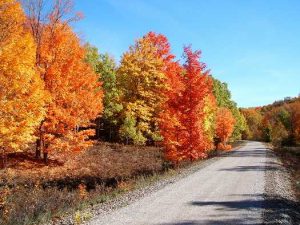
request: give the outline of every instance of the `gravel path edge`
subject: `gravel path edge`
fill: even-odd
[[[281,161],[276,155],[273,151],[266,146],[268,149],[266,155],[266,160],[267,160],[265,172],[265,197],[264,195],[265,202],[263,216],[264,220],[264,224],[269,225],[285,224],[288,225],[300,225],[300,206],[292,189],[291,181],[292,177],[288,170],[284,166]]]

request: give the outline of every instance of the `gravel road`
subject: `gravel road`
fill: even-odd
[[[204,167],[176,181],[165,186],[159,190],[149,194],[122,208],[117,209],[107,214],[99,215],[89,222],[90,225],[99,224],[115,225],[132,224],[180,225],[211,224],[217,225],[248,224],[254,225],[259,224],[298,224],[293,222],[290,214],[295,212],[289,209],[294,207],[293,197],[290,193],[288,175],[283,178],[284,169],[277,160],[263,144],[258,142],[248,142],[245,146],[241,148],[223,156]],[[281,186],[282,191],[276,187]]]

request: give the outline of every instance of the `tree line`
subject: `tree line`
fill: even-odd
[[[300,144],[300,97],[296,97],[294,98],[285,98],[285,100],[277,101],[272,104],[266,106],[246,109],[242,109],[242,112],[246,119],[248,125],[247,129],[244,134],[244,139],[250,139],[271,142],[276,146],[284,146],[282,145],[293,146]]]
[[[128,144],[145,145],[163,144],[166,158],[174,163],[178,163],[183,160],[193,160],[206,157],[208,152],[216,147],[220,149],[230,149],[229,140],[240,139],[247,128],[246,120],[231,97],[227,84],[217,80],[200,60],[201,52],[192,50],[191,46],[184,47],[183,52],[184,63],[180,63],[172,53],[170,44],[164,35],[151,32],[136,40],[123,55],[119,64],[107,53],[100,54],[97,48],[87,43],[83,43],[70,25],[83,17],[81,14],[73,11],[72,0],[23,0],[22,2],[14,0],[2,0],[0,4],[0,146],[4,165],[7,154],[25,150],[29,144],[35,143],[36,157],[40,158],[42,154],[46,163],[49,154],[55,154],[60,152],[71,153],[84,150],[93,144],[93,137],[99,137],[103,140],[121,142]]]

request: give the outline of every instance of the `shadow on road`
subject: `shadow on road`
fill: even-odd
[[[267,158],[269,157],[268,153],[266,156],[266,151],[262,151],[266,149],[267,148],[257,148],[249,150],[241,149],[243,150],[238,150],[230,152],[227,153],[229,154],[225,154],[219,157],[260,157],[262,158],[267,157]],[[266,150],[269,151],[269,149]]]
[[[212,206],[217,206],[219,207],[215,209],[218,210],[227,210],[225,211],[239,210],[250,209],[248,210],[255,209],[262,209],[264,201],[262,200],[256,200],[246,199],[248,200],[236,201],[221,201],[223,202],[215,201],[203,201],[205,202],[198,201],[194,201],[189,203],[190,205],[197,206],[209,206],[214,205]]]
[[[245,150],[245,149],[233,151],[234,152],[228,152],[228,154],[225,154],[219,157],[233,157],[246,158],[250,157],[265,158],[271,158],[275,157],[271,154],[266,153],[271,151],[269,149],[265,148],[253,148],[255,149]],[[218,171],[233,171],[238,172],[257,171],[265,172],[268,171],[277,171],[282,169],[280,164],[279,163],[271,162],[264,162],[264,164],[263,165],[245,166],[240,166],[229,168],[225,168]],[[265,150],[267,149],[267,152]]]
[[[169,223],[159,224],[162,225],[245,225],[243,224],[252,225],[261,225],[258,223],[256,223],[250,220],[249,219],[246,223],[244,220],[236,219],[231,219],[227,220],[222,220],[224,221],[216,220],[212,220],[196,221],[191,220],[187,221],[182,221],[173,223]]]
[[[261,171],[263,172],[267,170],[271,171],[275,171],[280,169],[279,168],[275,166],[269,165],[265,165],[267,166],[237,166],[237,167],[222,169],[218,171],[234,171],[239,172],[256,171]]]
[[[287,224],[300,225],[300,204],[296,202],[290,200],[279,198],[273,196],[253,195],[239,195],[246,197],[253,197],[253,199],[248,199],[240,201],[195,201],[187,203],[192,206],[198,207],[215,206],[217,211],[223,211],[226,218],[226,212],[231,211],[240,211],[241,218],[235,219],[223,219],[225,218],[218,219],[212,215],[212,219],[198,221],[194,220],[173,222],[174,223],[165,223],[160,225],[232,225],[237,224],[242,225],[246,224],[251,225],[256,225],[261,224],[248,217],[247,219],[247,212],[259,210],[264,210],[263,220],[266,221],[262,224],[269,225],[283,224]],[[257,200],[257,196],[261,198],[260,200]],[[221,215],[218,212],[217,215]]]

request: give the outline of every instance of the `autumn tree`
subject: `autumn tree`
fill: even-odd
[[[171,48],[167,38],[161,34],[157,34],[153,32],[149,32],[145,37],[150,40],[152,44],[156,49],[156,57],[163,61],[163,66],[162,71],[165,75],[165,82],[166,88],[162,90],[161,95],[164,96],[164,101],[161,105],[161,110],[159,116],[159,134],[163,137],[163,141],[165,149],[165,157],[169,160],[174,161],[178,160],[177,152],[177,148],[179,145],[179,133],[183,129],[180,122],[180,118],[181,112],[177,109],[180,104],[181,91],[185,89],[182,81],[183,77],[183,69],[179,62],[175,60],[175,56],[171,52]]]
[[[292,128],[292,132],[296,140],[296,142],[300,143],[300,97],[299,100],[292,104],[291,107],[291,112]]]
[[[27,25],[34,38],[36,45],[36,62],[38,69],[40,69],[41,51],[42,41],[46,25],[51,26],[54,30],[57,25],[68,25],[72,22],[77,21],[82,18],[82,14],[79,12],[74,12],[73,8],[74,8],[73,0],[19,0],[21,1],[24,9],[27,16]]]
[[[226,108],[223,107],[218,109],[216,119],[216,135],[217,137],[220,141],[219,145],[216,147],[221,150],[228,150],[232,147],[229,145],[227,145],[227,143],[229,139],[233,132],[234,128],[235,120],[230,110]]]
[[[36,1],[28,0],[24,4],[28,17],[28,28],[34,36],[37,46],[36,56],[37,60],[37,68],[39,69],[41,77],[45,83],[45,88],[50,94],[51,100],[47,106],[47,113],[45,118],[40,125],[37,134],[39,138],[37,145],[37,157],[42,150],[45,160],[47,160],[48,151],[60,151],[64,152],[73,151],[80,151],[90,145],[89,136],[93,134],[92,130],[87,128],[91,125],[90,121],[96,118],[102,112],[102,89],[97,76],[89,65],[84,61],[85,55],[85,48],[81,45],[80,40],[69,25],[70,21],[74,21],[78,18],[77,14],[73,16],[72,9],[72,1],[68,0],[62,0],[54,1],[49,11],[45,11],[45,1],[41,0]]]
[[[61,150],[65,151],[69,150],[78,151],[90,145],[88,137],[93,134],[92,130],[82,128],[91,126],[90,121],[95,119],[102,111],[102,89],[98,81],[98,77],[87,63],[84,62],[85,53],[85,49],[80,45],[80,41],[74,32],[68,27],[62,25],[56,27],[54,31],[51,27],[46,27],[42,41],[41,54],[41,64],[45,69],[44,77],[46,88],[51,94],[52,101],[48,106],[48,110],[47,115],[41,127],[41,135],[45,136],[47,148],[45,151],[50,150]]]
[[[275,145],[290,144],[294,144],[295,141],[293,136],[292,127],[292,122],[291,113],[289,107],[286,105],[282,105],[284,106],[279,106],[273,107],[268,110],[262,109],[261,112],[263,116],[262,126],[263,128],[263,135],[264,141],[270,141]]]
[[[244,116],[246,120],[248,128],[247,131],[248,132],[244,134],[244,138],[246,139],[253,140],[262,140],[263,136],[263,128],[262,124],[263,120],[263,117],[261,113],[261,108],[250,108],[246,109],[242,109],[242,113]]]
[[[132,141],[136,144],[144,144],[148,140],[155,140],[159,139],[158,118],[161,109],[161,105],[165,100],[163,93],[166,88],[165,80],[167,79],[163,71],[163,60],[157,57],[157,47],[153,45],[150,39],[146,37],[144,37],[136,41],[135,45],[131,46],[129,50],[123,55],[120,66],[117,73],[117,84],[120,91],[120,98],[123,105],[122,116],[123,123],[120,128],[120,134],[127,142]]]
[[[2,0],[0,3],[0,89],[0,143],[3,161],[6,154],[10,152],[20,151],[26,147],[26,144],[35,140],[34,132],[36,128],[42,120],[45,114],[44,106],[46,97],[44,90],[44,85],[35,69],[35,54],[36,48],[32,36],[24,30],[23,25],[25,21],[25,16],[20,4],[14,0]]]
[[[184,53],[185,63],[183,66],[184,72],[182,81],[185,89],[181,93],[180,102],[178,106],[178,109],[180,113],[180,120],[181,128],[178,135],[179,145],[177,148],[177,156],[179,161],[186,159],[193,160],[206,157],[206,153],[209,149],[206,147],[208,146],[204,128],[205,112],[204,113],[205,100],[212,88],[212,84],[208,78],[209,71],[206,68],[206,64],[199,62],[200,55],[200,51],[193,52],[190,47],[184,47]]]
[[[271,118],[272,115],[269,113],[264,113],[261,123],[262,131],[262,140],[264,140],[266,142],[271,142],[271,133],[272,129]]]
[[[182,107],[183,111],[179,110],[183,101],[183,95],[188,88],[185,83],[185,71],[178,61],[175,61],[175,57],[171,52],[170,45],[166,37],[163,35],[151,32],[146,35],[157,49],[157,57],[163,59],[163,72],[166,77],[166,88],[162,93],[166,100],[162,105],[162,109],[159,122],[160,134],[162,135],[165,148],[165,152],[166,158],[176,163],[187,158],[192,159],[183,153],[183,149],[181,147],[183,140],[180,138],[186,130],[183,118],[185,108]],[[202,150],[212,149],[214,130],[214,122],[215,100],[212,91],[210,78],[205,75],[206,79],[203,80],[201,85],[207,87],[207,93],[198,99],[200,104],[204,104],[204,106],[199,108],[199,115],[198,119],[202,118],[203,126],[200,128],[203,129],[203,136],[201,137],[203,142]],[[204,64],[199,63],[200,67],[204,67]],[[204,75],[199,72],[199,76]]]
[[[218,109],[215,97],[212,92],[212,90],[210,90],[211,92],[206,96],[205,100],[204,109],[203,107],[204,113],[204,132],[206,139],[207,146],[206,149],[214,149],[214,143],[215,133],[216,125],[215,127],[216,119],[216,114]],[[211,83],[210,76],[209,78],[208,78],[210,81]]]
[[[271,140],[272,144],[275,146],[280,146],[282,145],[284,140],[288,138],[289,134],[287,129],[285,127],[280,121],[276,121],[273,125],[272,123],[272,128],[270,132]]]

